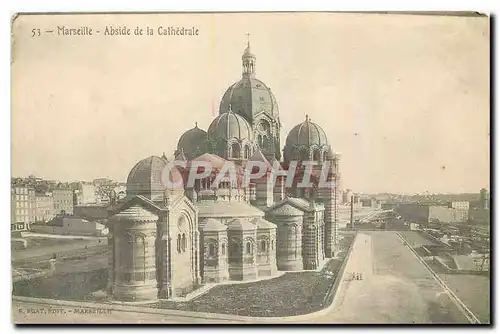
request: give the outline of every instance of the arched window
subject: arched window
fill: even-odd
[[[251,153],[250,148],[248,145],[246,145],[244,151],[244,158],[246,159],[250,158]]]
[[[262,135],[259,134],[258,137],[258,144],[261,149],[263,146],[263,142]]]
[[[186,236],[183,232],[182,237],[182,252],[185,252],[187,248],[187,243]]]
[[[301,151],[301,153],[300,160],[303,161],[309,161],[310,157],[309,159],[309,152],[305,150]]]
[[[232,247],[232,255],[236,255],[239,254],[239,244],[237,242],[233,242]]]
[[[136,272],[135,281],[145,281],[146,279],[146,249],[145,240],[143,236],[136,236],[135,257],[136,259],[140,259],[142,260],[138,263],[142,263],[142,267],[140,272]]]
[[[316,161],[320,161],[321,154],[320,151],[316,150],[315,152],[314,150],[313,156],[313,160]]]
[[[181,236],[182,235],[178,234],[177,239],[177,252],[180,253],[181,251]]]
[[[263,149],[268,150],[270,149],[270,139],[266,136],[264,136],[263,139],[262,145]]]
[[[212,243],[210,243],[209,246],[209,251],[208,253],[210,254],[207,254],[211,257],[215,256],[215,245]]]
[[[247,242],[246,245],[246,253],[248,254],[252,254],[252,246],[251,242]]]
[[[271,250],[274,250],[274,240],[275,239],[271,240]]]
[[[240,145],[237,143],[233,143],[231,147],[232,154],[232,158],[240,158]]]
[[[262,240],[261,243],[261,252],[266,252],[267,248],[266,250],[267,246],[266,248],[267,245],[266,240]]]
[[[227,144],[222,141],[218,141],[216,145],[216,154],[221,156],[223,157],[227,156]]]
[[[224,255],[225,255],[226,251],[226,245],[224,244],[222,244],[221,249],[221,254]]]

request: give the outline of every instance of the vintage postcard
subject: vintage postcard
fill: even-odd
[[[12,19],[12,146],[11,221],[12,316],[14,324],[118,324],[122,323],[205,324],[490,324],[490,17],[478,14],[372,13],[241,13],[148,13],[16,14]]]

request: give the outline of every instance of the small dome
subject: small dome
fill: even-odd
[[[245,48],[244,52],[242,56],[242,59],[249,57],[251,57],[255,58],[255,56],[251,51],[250,43],[248,43],[246,48]]]
[[[286,140],[286,145],[305,146],[309,147],[314,146],[323,146],[328,145],[327,137],[324,131],[320,126],[312,122],[306,115],[306,120],[302,123],[294,127],[289,133]]]
[[[197,122],[195,127],[185,132],[180,138],[177,145],[177,150],[179,151],[183,150],[185,155],[188,159],[192,159],[197,156],[203,153],[202,151],[204,143],[207,137],[207,132],[199,128],[198,127]]]
[[[129,174],[127,180],[127,194],[132,195],[143,195],[152,199],[162,196],[165,188],[162,182],[162,173],[166,166],[166,162],[161,158],[156,156],[152,156],[138,162],[132,169]]]
[[[229,222],[228,226],[228,230],[232,230],[249,231],[256,230],[257,226],[254,224],[245,219],[235,219]]]
[[[227,140],[235,138],[239,140],[252,140],[253,136],[253,132],[251,127],[245,119],[239,115],[234,113],[230,108],[229,111],[220,115],[214,119],[209,127],[208,132],[208,138],[212,140],[222,139]]]
[[[163,174],[167,164],[165,160],[157,156],[152,156],[138,162],[132,169],[129,174],[127,180],[126,193],[131,196],[142,195],[154,200],[159,200],[163,199],[164,192],[166,188],[166,181]],[[170,168],[168,178],[172,184],[171,188],[183,188],[183,179],[181,173],[175,168]]]
[[[203,231],[223,231],[227,230],[227,226],[218,221],[214,219],[207,219],[207,220],[203,222],[200,224]]]

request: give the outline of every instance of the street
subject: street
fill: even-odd
[[[349,280],[349,275],[345,274],[329,314],[316,318],[311,318],[310,322],[323,323],[387,323],[391,324],[414,323],[467,323],[467,320],[441,287],[420,262],[402,242],[395,232],[384,231],[378,232],[359,232],[350,260],[346,268],[346,273],[355,272],[363,272],[363,281]]]

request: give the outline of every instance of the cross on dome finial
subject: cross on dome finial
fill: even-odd
[[[195,122],[195,128],[198,128],[198,124],[199,123]]]
[[[250,33],[247,32],[246,34],[247,38],[247,45],[249,48],[250,44]]]
[[[228,112],[232,112],[232,106],[233,105],[229,104],[229,108]]]
[[[309,118],[308,114],[306,114],[306,120],[308,123],[310,119]]]

